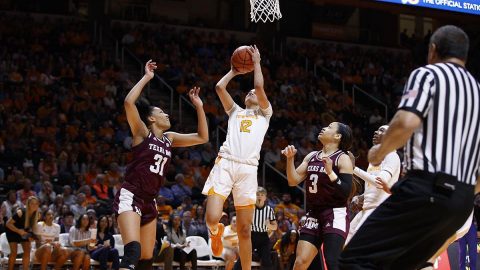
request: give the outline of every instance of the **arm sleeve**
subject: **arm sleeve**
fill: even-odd
[[[363,170],[358,167],[355,167],[353,174],[356,176],[357,176],[363,180],[370,183],[370,184],[375,185],[375,176]]]
[[[425,118],[433,102],[434,90],[433,91],[435,82],[434,77],[431,71],[426,68],[422,67],[413,71],[410,75],[409,79],[405,85],[403,95],[400,102],[398,109],[409,111],[414,113],[418,115],[421,119]]]
[[[383,162],[382,163],[382,169],[379,175],[379,177],[391,186],[393,183],[392,184],[393,175],[395,175],[400,169],[401,164],[400,159],[396,153],[395,152],[386,156]]]
[[[239,106],[235,103],[234,102],[232,108],[231,108],[227,111],[226,112],[227,115],[230,116],[237,110]]]
[[[337,184],[340,185],[340,188],[343,194],[348,197],[350,194],[352,186],[352,174],[339,173],[338,178],[336,181]]]
[[[268,107],[264,109],[260,108],[260,111],[264,117],[266,117],[269,122],[270,119],[273,114],[273,109],[270,102]]]

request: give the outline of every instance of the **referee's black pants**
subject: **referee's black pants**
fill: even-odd
[[[261,269],[271,269],[273,265],[271,257],[272,250],[267,232],[253,232],[252,230],[251,234],[252,248],[252,252],[256,253],[260,257]],[[241,269],[241,263],[239,258],[234,266],[234,270]]]
[[[450,237],[465,223],[473,208],[474,186],[456,182],[456,189],[449,195],[438,190],[434,184],[435,175],[419,171],[413,171],[403,180],[394,185],[392,189],[392,195],[374,211],[357,232],[340,256],[340,269],[347,270],[372,269],[395,269],[404,270],[417,269],[421,264],[430,259],[445,242]]]

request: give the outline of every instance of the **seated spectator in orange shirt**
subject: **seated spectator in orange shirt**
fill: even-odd
[[[95,191],[97,198],[103,200],[108,200],[109,198],[108,191],[108,187],[105,183],[105,174],[98,174],[96,178],[94,185],[93,183],[93,188]]]
[[[95,205],[97,201],[97,199],[96,197],[92,195],[92,192],[90,186],[86,185],[85,184],[82,188],[82,191],[85,195],[85,201],[87,205]]]
[[[275,207],[275,212],[279,211],[283,211],[284,215],[288,219],[293,223],[298,223],[298,218],[297,214],[300,209],[300,207],[291,202],[291,195],[288,193],[284,193],[282,196],[282,202]]]
[[[164,221],[168,221],[170,216],[173,212],[173,208],[169,205],[165,204],[165,199],[163,196],[159,195],[156,200],[157,204],[157,208],[158,214],[162,219]]]

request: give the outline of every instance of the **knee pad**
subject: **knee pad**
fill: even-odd
[[[136,270],[152,270],[153,258],[149,258],[151,259],[142,259],[138,262],[138,266],[137,266]]]
[[[139,261],[141,253],[141,246],[139,242],[137,241],[133,241],[131,242],[130,242],[124,246],[124,255],[122,260],[120,264],[120,268],[126,268],[131,270],[135,269]]]

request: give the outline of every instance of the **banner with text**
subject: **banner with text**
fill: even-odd
[[[414,6],[429,8],[440,9],[450,11],[480,15],[480,0],[378,0],[376,1],[385,2]]]

